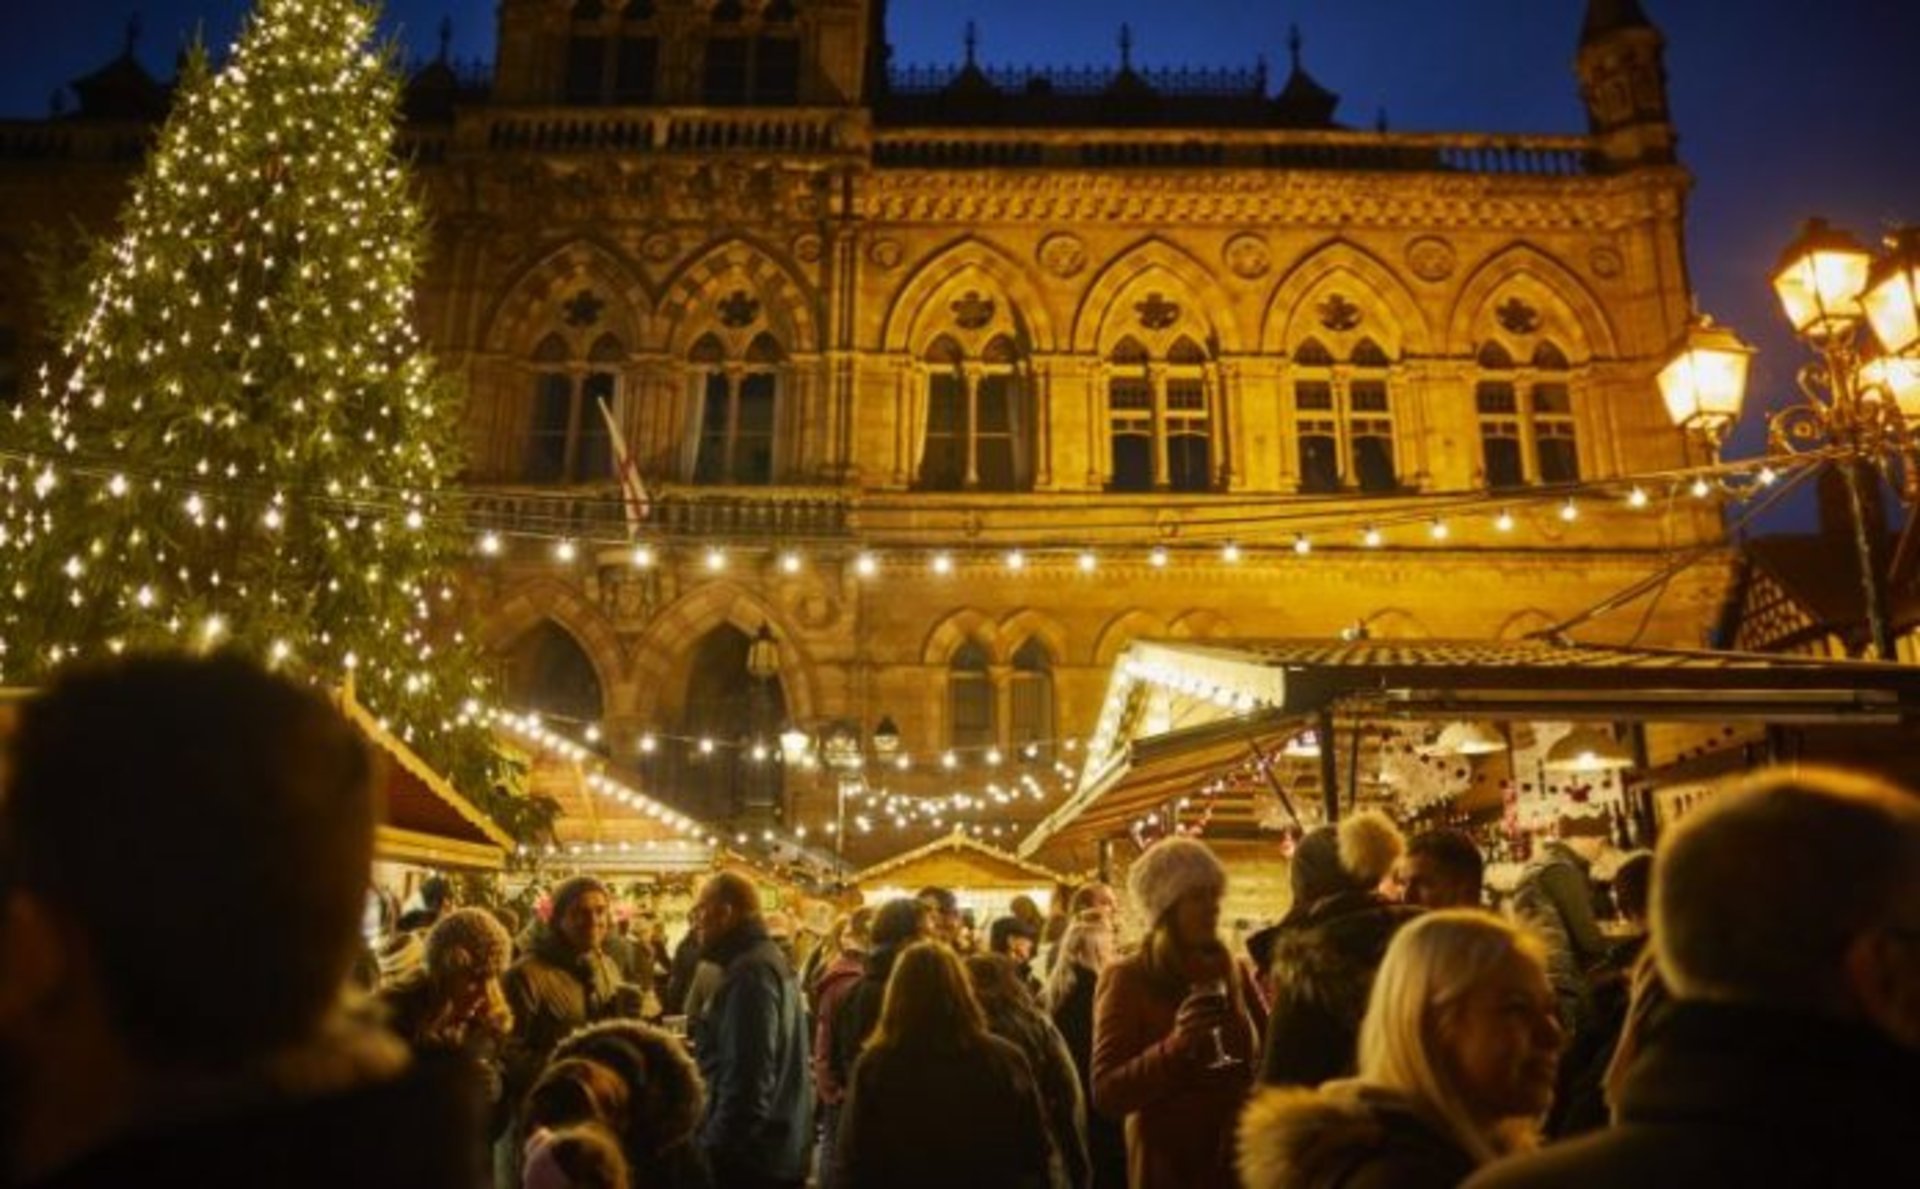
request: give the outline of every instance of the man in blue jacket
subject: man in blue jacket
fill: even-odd
[[[813,1098],[804,1000],[789,962],[767,932],[757,888],[741,875],[724,871],[704,883],[691,914],[700,939],[701,957],[722,969],[722,978],[694,1032],[697,1060],[708,1090],[707,1112],[698,1137],[714,1173],[715,1189],[799,1189],[805,1183],[812,1132],[810,1114]]]

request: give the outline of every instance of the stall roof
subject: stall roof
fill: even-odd
[[[376,852],[380,858],[443,867],[498,870],[514,845],[513,839],[357,702],[350,689],[343,689],[336,700],[342,712],[387,759],[382,791],[384,819],[376,834]]]
[[[981,842],[967,834],[961,826],[951,832],[915,849],[903,852],[857,873],[851,881],[854,886],[867,886],[882,882],[902,886],[951,885],[974,887],[1027,887],[1058,882],[1061,877],[1055,870]]]
[[[1020,843],[1020,856],[1116,832],[1138,814],[1258,749],[1270,751],[1317,714],[1336,711],[1343,717],[1419,719],[1470,716],[1479,719],[1762,722],[1767,724],[1898,723],[1920,716],[1920,668],[1892,664],[1732,652],[1607,646],[1551,640],[1282,640],[1135,642],[1118,659],[1075,793]]]

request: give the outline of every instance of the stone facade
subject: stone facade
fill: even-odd
[[[1313,85],[1300,66],[1275,100],[1261,92],[1213,126],[1181,124],[1179,90],[1125,64],[1081,109],[1060,98],[1061,127],[1021,119],[1023,99],[969,62],[940,90],[880,86],[875,0],[638,0],[572,9],[562,0],[505,0],[498,66],[479,88],[439,62],[417,78],[405,143],[419,165],[434,228],[421,324],[443,363],[470,391],[476,517],[507,533],[504,553],[476,562],[468,593],[525,699],[566,681],[620,758],[638,763],[637,738],[739,733],[754,691],[734,672],[748,636],[769,625],[780,659],[773,713],[804,726],[892,718],[916,767],[880,782],[907,794],[983,785],[989,746],[1070,761],[1063,742],[1090,729],[1112,657],[1132,637],[1325,636],[1361,623],[1378,636],[1511,637],[1568,618],[1719,532],[1706,502],[1646,511],[1585,501],[1572,524],[1538,490],[1685,465],[1651,379],[1689,315],[1681,223],[1689,178],[1672,159],[1656,31],[1590,20],[1577,71],[1594,120],[1586,135],[1517,137],[1348,131],[1311,115]],[[9,228],[109,203],[119,172],[111,128],[74,121],[0,128],[0,212]],[[832,779],[718,782],[663,743],[639,781],[696,813],[779,812],[817,828],[836,814]],[[1593,639],[1696,645],[1720,605],[1726,569],[1686,570],[1641,622],[1641,603],[1582,628]],[[645,568],[629,549],[595,397],[607,398],[648,487]],[[1503,532],[1484,508],[1429,525],[1488,485],[1510,486],[1517,526]],[[863,860],[930,837],[931,826],[854,842]],[[558,537],[582,540],[578,561],[553,560]],[[0,308],[29,337],[33,312]],[[1039,806],[983,820],[1031,822]],[[958,769],[925,762],[954,747]]]

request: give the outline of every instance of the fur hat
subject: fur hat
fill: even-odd
[[[428,971],[436,975],[455,970],[483,970],[496,975],[504,972],[512,957],[512,942],[506,930],[490,912],[477,906],[452,911],[434,926],[426,939],[425,962]]]
[[[1163,839],[1149,847],[1132,865],[1128,873],[1128,888],[1131,899],[1150,925],[1156,925],[1182,896],[1198,890],[1224,891],[1227,879],[1225,868],[1207,846],[1192,838],[1175,836]]]
[[[572,1033],[553,1050],[552,1062],[573,1058],[594,1062],[613,1072],[626,1086],[631,1100],[623,1143],[628,1152],[659,1153],[691,1139],[703,1115],[706,1099],[704,1082],[681,1041],[661,1030],[634,1020],[614,1019],[590,1024]]]
[[[604,895],[609,895],[605,884],[596,878],[584,874],[570,878],[557,885],[552,892],[549,922],[557,927],[564,918],[572,902],[580,896],[594,890]]]

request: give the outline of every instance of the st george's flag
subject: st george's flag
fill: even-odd
[[[623,508],[630,539],[636,538],[651,512],[651,498],[642,476],[629,453],[622,428],[604,397],[596,397],[596,403],[607,424],[614,461],[614,468],[621,488]]]

